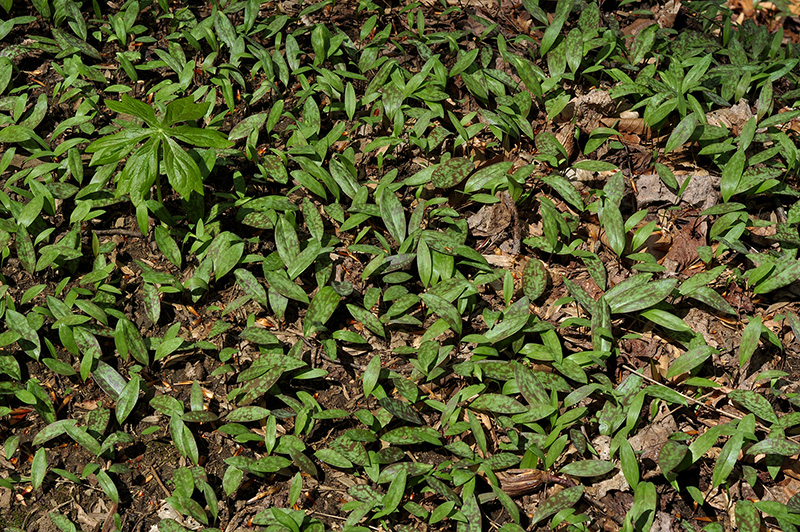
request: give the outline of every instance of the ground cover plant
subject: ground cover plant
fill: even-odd
[[[798,302],[800,271],[798,24],[793,3],[526,1],[323,2],[0,0],[0,527],[8,531],[130,531],[519,530],[796,530],[800,525],[800,370]]]

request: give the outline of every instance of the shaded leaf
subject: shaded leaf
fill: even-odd
[[[544,501],[538,508],[534,516],[531,521],[532,526],[557,513],[565,509],[571,508],[579,501],[583,494],[583,486],[574,486],[561,491]]]
[[[592,477],[605,475],[617,467],[613,462],[600,460],[583,460],[570,463],[561,468],[560,473],[578,477]]]

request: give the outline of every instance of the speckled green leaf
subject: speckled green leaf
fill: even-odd
[[[423,420],[420,416],[409,403],[389,397],[384,397],[379,400],[379,404],[393,415],[408,422],[422,425]]]
[[[158,247],[162,254],[174,265],[179,268],[181,267],[182,257],[180,250],[167,229],[160,225],[157,225],[154,230],[154,236]]]
[[[541,383],[531,370],[521,364],[514,364],[514,376],[518,387],[523,396],[531,405],[545,403],[549,403],[549,395]]]
[[[18,257],[23,266],[29,273],[35,272],[36,262],[34,247],[29,234],[25,226],[23,225],[18,225],[15,242]]]
[[[200,410],[198,411],[190,411],[183,414],[182,419],[184,422],[203,423],[208,423],[216,421],[219,417],[212,412]]]
[[[670,295],[677,284],[677,279],[664,279],[641,283],[639,276],[633,276],[615,287],[606,294],[607,301],[612,313],[616,314],[633,312],[651,307],[660,302]],[[637,282],[631,282],[634,278]]]
[[[468,159],[461,157],[454,157],[437,167],[432,174],[432,182],[435,187],[445,189],[454,187],[468,177],[470,173],[474,170],[474,164]]]
[[[229,497],[234,493],[241,483],[243,476],[243,471],[233,466],[229,466],[225,471],[222,482],[224,493]]]
[[[360,322],[375,334],[381,337],[385,337],[385,332],[383,326],[377,317],[376,317],[369,311],[361,307],[351,304],[346,304],[347,308],[353,318]]]
[[[793,441],[781,438],[767,438],[755,444],[747,450],[747,454],[772,454],[784,456],[792,456],[800,454],[800,444]]]
[[[777,423],[778,419],[772,407],[767,399],[762,395],[751,390],[745,390],[737,389],[729,392],[729,398],[744,407],[752,413],[764,420],[773,423]]]
[[[671,364],[667,374],[667,378],[671,378],[678,375],[692,371],[703,363],[712,355],[714,351],[710,346],[704,345],[700,345],[684,353],[680,356]]]
[[[397,196],[389,187],[383,187],[380,197],[380,213],[386,227],[390,234],[398,244],[402,243],[406,237],[406,226],[404,209]]]
[[[740,368],[745,365],[756,350],[761,335],[762,323],[761,317],[757,316],[752,316],[741,337],[739,351],[739,362]]]
[[[390,431],[382,435],[381,439],[389,443],[399,445],[406,445],[424,443],[430,443],[436,445],[441,445],[440,436],[437,431],[429,427],[401,427]]]
[[[353,464],[342,455],[337,452],[327,448],[316,450],[315,455],[319,460],[335,467],[347,469],[353,467]]]
[[[507,414],[516,414],[524,412],[528,410],[524,405],[515,399],[505,395],[489,393],[484,393],[476,398],[470,405],[471,409],[486,410],[498,413]]]
[[[31,468],[31,482],[34,489],[39,489],[43,482],[47,468],[47,458],[45,449],[41,446],[36,452],[34,456]]]
[[[267,309],[268,305],[266,292],[264,288],[258,281],[252,273],[247,270],[241,268],[234,271],[238,283],[245,293],[258,303]]]
[[[304,336],[308,336],[319,330],[323,330],[325,325],[333,315],[341,300],[341,296],[330,286],[323,286],[317,293],[311,301],[305,316],[303,324]]]
[[[445,320],[450,327],[456,334],[460,335],[462,331],[462,320],[461,315],[453,305],[443,298],[433,293],[423,293],[419,296],[425,304],[435,313]]]
[[[761,529],[761,521],[760,512],[753,502],[746,499],[742,499],[736,502],[735,513],[736,523],[737,527],[740,532],[759,532]]]
[[[34,359],[38,360],[41,352],[41,343],[38,334],[31,326],[23,314],[7,308],[5,315],[5,321],[8,328],[19,335],[18,343],[23,350]]]
[[[265,278],[271,290],[274,290],[281,295],[287,298],[303,303],[308,304],[309,300],[307,295],[302,288],[290,279],[286,271],[281,269],[276,271],[264,271]]]
[[[374,519],[378,519],[394,512],[398,507],[402,499],[405,492],[407,478],[405,474],[401,473],[395,475],[381,501],[384,506],[385,507],[373,516]]]
[[[735,465],[744,440],[744,432],[736,432],[726,443],[723,447],[717,459],[712,476],[712,486],[716,487],[725,482],[733,469]]]
[[[544,501],[538,508],[530,524],[532,526],[557,513],[564,509],[571,508],[579,501],[583,493],[583,486],[575,486],[561,491]]]
[[[155,324],[159,321],[161,310],[161,302],[157,288],[152,283],[145,283],[143,289],[143,301],[145,310],[145,314],[150,321]]]
[[[380,374],[381,365],[380,354],[375,354],[368,364],[366,369],[363,374],[362,381],[363,392],[365,397],[369,397],[376,385]]]
[[[134,374],[121,392],[115,409],[115,413],[118,423],[122,424],[128,416],[131,413],[137,402],[140,389],[140,379]]]
[[[671,440],[667,440],[664,444],[659,452],[658,459],[658,464],[664,474],[671,472],[682,462],[688,451],[688,446],[682,443]]]
[[[301,470],[309,475],[314,476],[318,476],[318,470],[314,462],[299,450],[297,449],[290,449],[289,453],[295,465],[297,465]]]
[[[524,294],[528,297],[530,301],[534,301],[540,297],[546,289],[549,276],[543,263],[539,260],[535,258],[531,258],[526,265],[522,273],[522,289]]]
[[[248,382],[243,389],[243,394],[239,400],[239,404],[245,406],[251,403],[264,394],[278,381],[282,373],[282,369],[272,368],[262,375]]]
[[[481,532],[482,528],[482,516],[479,505],[474,493],[469,494],[471,495],[465,497],[462,504],[461,511],[467,519],[467,523],[462,527],[458,527],[461,531],[463,527],[463,532]]]
[[[560,469],[560,473],[578,477],[590,477],[601,476],[606,474],[613,470],[616,466],[613,462],[601,460],[582,460],[567,464]]]
[[[800,260],[794,260],[787,267],[780,269],[760,283],[752,290],[756,294],[764,294],[785,286],[790,284],[800,279]]]
[[[786,504],[788,510],[793,513],[800,513],[800,491],[792,496]]]

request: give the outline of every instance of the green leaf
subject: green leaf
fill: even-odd
[[[538,299],[545,291],[549,279],[549,275],[543,263],[536,258],[531,258],[526,265],[522,273],[522,289],[524,294],[532,302]]]
[[[31,326],[27,319],[22,314],[10,309],[5,310],[6,326],[19,335],[18,343],[23,350],[30,356],[38,361],[41,351],[41,344],[38,334]]]
[[[119,504],[119,496],[117,488],[115,484],[107,472],[103,470],[96,471],[96,476],[102,490],[115,504]]]
[[[407,477],[406,474],[400,473],[394,476],[386,493],[383,497],[381,501],[384,506],[384,508],[373,516],[374,519],[378,519],[394,512],[398,507],[405,493]]]
[[[180,250],[167,229],[160,225],[157,225],[154,230],[154,237],[159,249],[166,258],[174,265],[180,269],[182,262],[182,255]],[[158,320],[152,320],[155,322]]]
[[[667,440],[659,451],[658,460],[658,464],[663,474],[667,474],[673,472],[681,463],[689,450],[688,446],[680,442],[672,440]]]
[[[431,178],[434,186],[438,188],[448,189],[454,187],[468,177],[475,167],[471,160],[461,157],[453,157],[446,162],[440,165],[434,170]]]
[[[755,351],[758,345],[761,334],[762,324],[761,316],[752,316],[741,337],[739,351],[739,360],[740,368],[743,368]]]
[[[404,212],[404,208],[393,191],[388,187],[383,187],[380,200],[380,208],[381,216],[387,229],[391,235],[399,245],[406,239],[406,224]]]
[[[115,411],[116,419],[121,425],[133,410],[137,402],[140,389],[140,380],[138,376],[132,374],[132,377],[122,390],[119,397]]]
[[[582,460],[567,464],[560,469],[559,473],[579,477],[592,477],[605,475],[617,467],[613,462],[601,460]]]
[[[145,283],[143,287],[143,301],[145,310],[145,314],[150,321],[156,325],[160,318],[161,308],[161,302],[158,290],[152,283]]]
[[[670,295],[677,284],[677,279],[664,279],[648,282],[649,274],[638,274],[630,277],[607,292],[605,298],[613,314],[633,312],[651,307],[660,302]]]
[[[384,397],[378,401],[380,405],[393,415],[408,422],[423,425],[423,420],[410,404],[390,397]]]
[[[452,330],[459,336],[462,332],[462,320],[461,315],[453,305],[443,298],[433,293],[423,293],[419,296],[425,304],[435,313],[445,320]]]
[[[712,486],[716,487],[725,482],[735,466],[739,453],[743,445],[744,437],[744,432],[736,432],[729,439],[723,447],[717,459],[712,475]]]
[[[270,288],[286,298],[295,300],[305,304],[309,303],[308,296],[302,288],[290,279],[285,269],[275,271],[264,271],[265,278]]]
[[[341,300],[341,296],[330,286],[324,286],[316,294],[310,304],[306,313],[303,323],[304,336],[307,337],[317,331],[324,330],[324,326],[333,315]]]
[[[771,423],[778,423],[778,418],[768,400],[762,395],[754,391],[750,390],[734,389],[727,395],[730,399],[738,403],[754,414],[762,419]]]
[[[757,285],[752,291],[756,294],[764,294],[788,285],[800,279],[800,260],[794,260],[787,267],[779,269],[773,274]]]
[[[538,508],[531,521],[530,526],[534,526],[545,519],[563,510],[571,508],[579,501],[583,494],[583,486],[575,486],[563,490],[557,493],[543,502]]]
[[[40,447],[36,452],[34,456],[31,468],[31,482],[34,489],[39,489],[43,482],[47,468],[47,456],[44,448]]]
[[[380,373],[381,366],[380,355],[376,354],[372,358],[368,364],[366,369],[363,374],[362,379],[362,384],[364,395],[365,397],[369,397],[377,384]]]
[[[741,499],[736,502],[735,513],[736,523],[737,527],[740,532],[759,532],[761,529],[761,517],[758,509],[753,502],[747,499]]]
[[[351,304],[347,304],[346,307],[354,319],[360,322],[375,334],[382,338],[385,337],[385,332],[382,324],[370,311],[358,306]]]
[[[203,194],[203,189],[200,169],[192,158],[172,138],[166,138],[163,144],[163,158],[164,166],[169,182],[175,190],[183,199],[189,200],[192,190],[201,195]]]
[[[265,289],[261,285],[252,273],[242,268],[235,270],[234,274],[236,277],[239,284],[247,295],[254,299],[258,303],[262,305],[263,307],[268,308],[267,297]]]
[[[17,256],[25,269],[30,273],[34,273],[36,270],[36,259],[34,247],[29,234],[25,226],[20,224],[17,227],[15,243],[17,254]]]
[[[441,445],[440,436],[438,432],[432,428],[428,427],[401,427],[382,434],[381,439],[391,444],[400,445],[410,445],[424,443],[430,443],[436,445]]]
[[[667,373],[667,378],[671,378],[682,374],[690,372],[702,364],[714,353],[714,349],[707,345],[701,345],[691,349],[684,353],[671,364]]]
[[[470,408],[480,410],[485,410],[505,414],[517,414],[527,412],[528,409],[518,401],[505,395],[489,393],[484,393],[479,396],[470,404]]]
[[[666,144],[665,153],[668,153],[681,146],[688,141],[694,132],[698,124],[696,116],[692,113],[684,117],[678,125],[673,130]]]
[[[800,444],[793,441],[781,438],[767,438],[755,444],[747,450],[747,454],[774,454],[788,457],[800,454]]]
[[[738,190],[745,164],[746,157],[744,149],[739,148],[725,165],[722,172],[720,187],[723,201],[727,202],[733,196],[740,191]]]

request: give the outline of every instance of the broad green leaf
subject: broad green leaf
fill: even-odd
[[[761,519],[760,512],[753,502],[747,499],[741,499],[736,502],[735,512],[736,524],[739,531],[744,532],[759,532],[761,529]]]
[[[691,349],[680,356],[671,364],[667,374],[667,378],[671,378],[685,373],[690,372],[705,362],[714,352],[712,347],[705,345],[701,345]]]
[[[432,177],[432,182],[435,187],[439,188],[448,189],[453,187],[460,183],[470,175],[475,167],[471,160],[461,157],[454,157],[437,167],[433,172]]]
[[[182,262],[182,255],[180,250],[167,229],[160,225],[157,225],[154,230],[154,236],[159,249],[166,258],[174,265],[180,269]]]
[[[266,308],[268,307],[266,291],[261,285],[252,273],[242,268],[235,270],[234,274],[236,277],[239,284],[247,295]]]
[[[746,156],[744,150],[740,148],[730,159],[725,165],[723,169],[720,184],[720,188],[723,200],[726,202],[733,196],[739,192],[739,185],[745,165]]]
[[[530,526],[534,526],[549,517],[565,509],[573,508],[583,495],[583,486],[575,486],[563,490],[557,493],[543,502],[537,509],[531,521]]]
[[[498,413],[507,414],[519,414],[527,411],[528,409],[518,401],[505,395],[489,393],[483,393],[470,404],[470,408],[478,410],[486,410]]]
[[[169,182],[175,190],[186,200],[188,200],[193,190],[203,196],[203,190],[201,174],[196,162],[190,157],[186,151],[171,138],[166,138],[162,144],[163,152],[163,160],[164,166]]]
[[[133,410],[137,402],[140,389],[140,379],[134,374],[121,392],[116,406],[115,413],[118,423],[122,424]]]
[[[592,477],[605,475],[617,467],[613,462],[601,460],[582,460],[567,464],[561,468],[559,473],[579,477]]]
[[[751,390],[734,389],[728,395],[730,399],[738,403],[754,414],[762,419],[771,423],[778,423],[778,418],[773,408],[767,399],[763,395]]]
[[[453,305],[443,298],[432,293],[423,293],[419,296],[425,304],[434,312],[447,322],[451,329],[459,336],[462,331],[462,320],[461,315]]]
[[[382,435],[381,439],[391,444],[400,445],[408,445],[424,443],[430,443],[434,445],[441,445],[440,436],[437,431],[429,427],[401,427],[390,431]]]
[[[744,432],[736,432],[726,443],[723,447],[721,452],[717,459],[712,475],[712,486],[716,487],[725,482],[735,466],[739,453],[743,445],[744,437]]]
[[[532,302],[538,299],[545,291],[549,279],[549,275],[543,263],[536,258],[531,258],[526,265],[522,273],[522,289],[524,294]]]
[[[320,289],[311,301],[305,316],[303,324],[304,336],[308,336],[319,330],[324,330],[324,326],[333,315],[341,300],[341,296],[330,286],[325,286]]]
[[[788,457],[800,454],[800,444],[793,441],[781,438],[768,438],[758,442],[747,450],[747,454],[774,454]]]
[[[762,326],[762,321],[760,316],[752,316],[741,337],[739,351],[739,362],[740,368],[743,368],[755,351],[758,345],[761,334]]]
[[[34,489],[39,489],[43,482],[47,468],[47,455],[44,448],[40,447],[35,453],[31,467],[31,482]]]
[[[406,224],[403,206],[398,199],[395,193],[388,187],[383,187],[380,200],[380,208],[381,216],[387,229],[391,235],[399,245],[406,239]]]
[[[408,422],[423,425],[423,420],[410,404],[390,397],[384,397],[378,401],[380,405],[393,415]]]
[[[375,354],[368,364],[366,369],[363,374],[362,381],[363,392],[365,397],[369,397],[377,384],[381,367],[380,354]]]
[[[360,322],[375,334],[381,337],[385,337],[385,332],[382,324],[370,311],[358,306],[351,304],[347,304],[346,307],[354,319]]]

